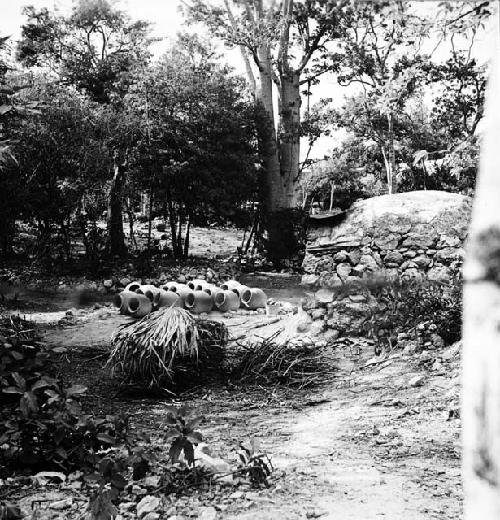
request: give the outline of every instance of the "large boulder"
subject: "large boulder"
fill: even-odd
[[[318,285],[328,278],[328,273],[337,274],[342,277],[349,273],[365,276],[390,269],[399,269],[399,274],[415,275],[415,269],[425,275],[429,272],[432,278],[446,279],[450,274],[449,270],[462,260],[463,252],[463,243],[466,236],[471,212],[471,198],[462,195],[438,191],[415,191],[406,193],[380,196],[356,202],[343,214],[327,217],[323,215],[311,217],[307,249],[303,267],[306,273],[318,276]],[[412,259],[411,264],[406,261]]]

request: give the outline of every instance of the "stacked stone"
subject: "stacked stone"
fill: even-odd
[[[373,302],[362,287],[366,284],[360,283],[374,278],[447,281],[460,271],[464,254],[463,246],[470,217],[471,199],[461,195],[430,191],[426,192],[416,192],[372,198],[355,204],[348,213],[344,221],[336,225],[316,223],[309,234],[306,254],[302,265],[304,273],[301,283],[316,290],[316,296],[309,304],[311,317],[324,321],[323,326],[343,332],[356,333]],[[341,287],[350,287],[349,296],[344,295]],[[356,284],[361,288],[355,291]]]

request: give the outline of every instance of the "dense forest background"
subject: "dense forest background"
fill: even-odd
[[[324,210],[345,209],[356,199],[400,191],[435,189],[472,195],[476,178],[487,65],[477,59],[473,46],[495,14],[492,2],[463,3],[441,2],[423,10],[417,2],[353,3],[346,1],[282,2],[282,7],[247,11],[244,4],[194,2],[185,7],[186,29],[161,58],[151,54],[151,26],[146,22],[133,19],[106,0],[79,0],[69,14],[26,6],[20,42],[6,36],[0,38],[0,257],[5,260],[29,260],[51,269],[66,264],[97,272],[109,259],[158,254],[181,260],[189,255],[190,226],[233,225],[252,229],[252,238],[261,236],[264,250],[277,229],[268,223],[274,212],[289,209],[307,212],[313,202]],[[334,77],[347,93],[342,101],[313,95],[324,76]],[[238,75],[223,54],[226,47],[240,47],[248,77]],[[310,152],[319,138],[332,135],[332,147],[323,160],[312,159]],[[162,222],[169,242],[161,251],[151,239],[151,226]],[[138,243],[134,231],[138,223],[148,223],[149,238]],[[278,194],[274,180],[280,176],[288,185]],[[273,250],[274,260],[288,251]],[[261,76],[256,82],[255,63]]]

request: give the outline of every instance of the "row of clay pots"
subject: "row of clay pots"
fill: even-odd
[[[137,282],[133,282],[126,287],[124,291],[117,295],[114,302],[122,314],[126,314],[139,319],[153,310],[163,307],[177,306],[182,307],[196,314],[207,313],[214,308],[222,312],[234,311],[241,307],[251,310],[265,307],[267,298],[264,292],[257,288],[250,288],[232,280],[218,287],[203,280],[193,280],[186,284],[181,284],[174,282],[169,282],[160,287],[152,285],[143,285]]]

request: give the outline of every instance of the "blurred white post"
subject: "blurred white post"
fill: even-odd
[[[487,95],[484,134],[482,143],[479,178],[477,184],[464,269],[464,333],[462,414],[463,422],[463,467],[465,520],[500,520],[500,514],[500,75],[499,62],[496,57],[490,77]]]

